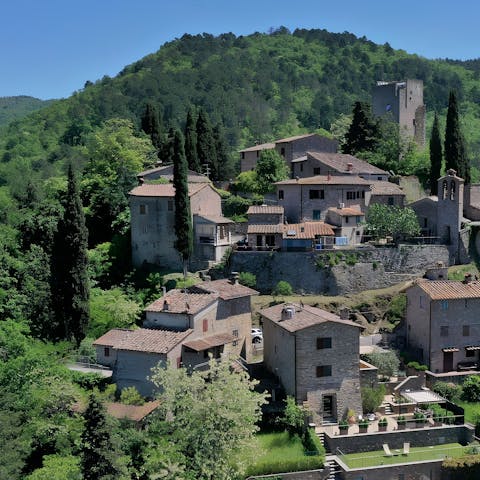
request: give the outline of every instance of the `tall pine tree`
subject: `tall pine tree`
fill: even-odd
[[[342,148],[344,154],[345,153],[354,155],[359,152],[366,151],[372,151],[377,144],[379,135],[377,123],[372,119],[371,114],[370,107],[368,104],[357,101],[354,106],[352,122],[345,136],[345,142]]]
[[[470,166],[466,151],[465,144],[460,124],[456,93],[452,90],[449,96],[449,102],[447,114],[445,136],[445,145],[444,149],[445,153],[446,170],[454,169],[459,177],[463,178],[466,184],[470,184]]]
[[[141,127],[144,132],[149,136],[154,146],[157,150],[158,153],[161,149],[162,143],[162,127],[161,123],[160,118],[156,109],[151,103],[146,103],[145,110],[141,118]]]
[[[429,144],[430,150],[430,195],[438,195],[438,188],[437,179],[441,176],[442,164],[442,147],[439,128],[438,116],[435,111],[435,115]]]
[[[197,152],[199,163],[204,169],[208,166],[208,173],[210,178],[216,180],[215,176],[218,170],[217,165],[217,157],[214,138],[210,121],[207,113],[201,108],[196,124],[197,144]]]
[[[173,182],[175,189],[175,221],[174,228],[176,236],[175,247],[179,253],[183,262],[183,267],[184,279],[187,274],[188,261],[193,251],[193,230],[189,195],[188,188],[188,173],[187,162],[185,156],[183,138],[181,133],[177,130],[174,135],[174,154],[173,156],[174,174]]]
[[[59,338],[74,339],[78,345],[85,336],[89,318],[89,287],[87,269],[88,262],[87,255],[87,242],[88,234],[85,224],[85,220],[77,182],[72,165],[70,165],[68,171],[68,185],[63,216],[59,221],[54,243],[54,248],[52,254],[53,267],[52,271],[53,275],[52,295],[55,303],[56,317]]]
[[[198,159],[197,148],[196,120],[193,113],[192,109],[189,109],[187,116],[185,130],[185,153],[189,169],[201,173],[201,165]]]
[[[234,175],[234,167],[232,159],[229,155],[222,125],[218,124],[213,128],[213,135],[215,143],[216,157],[216,169],[212,178],[215,180],[230,180]]]
[[[116,464],[115,449],[111,440],[110,430],[107,424],[104,410],[101,404],[95,395],[91,394],[87,408],[83,415],[84,421],[84,428],[81,438],[80,462],[83,480],[94,480],[119,478],[120,472]]]

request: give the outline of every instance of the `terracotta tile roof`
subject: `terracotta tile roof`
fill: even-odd
[[[273,143],[263,143],[265,144],[261,144],[250,147],[247,148],[239,151],[240,153],[245,152],[247,152],[261,150],[273,149],[275,146],[275,144]]]
[[[160,405],[160,401],[153,401],[151,402],[147,402],[143,405],[139,406],[133,405],[126,405],[116,402],[110,402],[105,404],[106,408],[108,414],[113,417],[119,419],[126,419],[138,422],[142,420],[156,409]]]
[[[232,283],[230,279],[221,279],[217,280],[211,281],[196,284],[193,288],[218,295],[221,299],[225,300],[243,297],[247,296],[258,295],[259,292],[255,290],[245,286],[238,283]]]
[[[372,183],[362,178],[357,176],[341,175],[333,175],[329,176],[325,175],[319,175],[321,176],[316,176],[296,179],[292,179],[276,182],[275,185],[296,185],[294,184],[303,185],[355,185],[368,186]]]
[[[339,316],[318,308],[306,305],[290,304],[280,304],[259,311],[261,315],[275,323],[291,333],[323,323],[328,322],[340,323],[349,326],[353,326],[360,329],[364,328],[360,325],[348,320],[342,320]],[[282,320],[282,311],[284,307],[293,307],[295,312],[292,318]]]
[[[192,340],[186,342],[185,341],[183,345],[189,348],[198,352],[199,351],[207,350],[207,349],[226,344],[231,343],[238,338],[230,334],[224,333],[226,334],[219,334]]]
[[[150,197],[174,197],[175,193],[175,189],[173,184],[144,184],[134,188],[134,189],[129,192],[129,196]],[[209,185],[209,183],[189,183],[188,187],[189,191],[189,197],[197,193],[201,190]]]
[[[386,171],[374,166],[363,160],[348,154],[321,152],[314,152],[308,151],[306,154],[315,159],[320,161],[332,169],[340,173],[388,175]]]
[[[94,345],[114,347],[129,336],[133,330],[125,329],[112,329],[94,341],[93,344]]]
[[[143,171],[137,174],[137,178],[140,178],[154,174],[158,174],[159,177],[162,177],[170,181],[173,181],[173,165],[163,165],[165,166],[156,167]],[[187,173],[188,177],[188,181],[194,183],[210,183],[210,180],[206,176],[192,170],[188,170]]]
[[[333,208],[333,207],[328,209],[328,211],[334,212],[338,215],[343,216],[363,216],[365,215],[361,210],[353,208],[345,207],[347,208]]]
[[[284,208],[283,206],[273,205],[253,205],[249,207],[247,211],[247,215],[254,214],[283,214],[284,212]]]
[[[219,215],[217,216],[197,215],[193,215],[200,219],[206,220],[207,222],[217,224],[225,224],[236,223],[231,220],[231,219]]]
[[[415,283],[433,300],[463,299],[468,298],[480,298],[480,282],[476,281],[465,283],[458,281],[450,281],[446,280],[440,281],[436,281],[420,280]]]
[[[283,233],[284,229],[283,224],[249,224],[247,228],[247,234],[279,234]]]
[[[316,235],[325,236],[334,236],[335,234],[332,226],[326,223],[322,222],[303,222],[305,223],[293,224],[289,224],[284,226],[284,238],[307,239],[313,239]]]
[[[390,182],[384,181],[376,181],[371,183],[371,187],[372,195],[400,195],[405,196],[405,194],[402,189],[402,188],[395,184]]]
[[[131,331],[130,335],[113,347],[118,350],[135,351],[150,353],[165,354],[167,353],[191,334],[193,330],[189,329],[185,331],[177,331],[141,328],[136,330]]]
[[[275,144],[291,142],[297,140],[313,136],[317,135],[313,133],[308,133],[310,134],[304,134],[290,137],[281,139],[275,141]]]
[[[159,312],[164,311],[164,304],[166,300],[168,303],[168,313],[177,314],[195,314],[215,302],[216,298],[217,298],[215,294],[204,292],[200,293],[189,290],[185,291],[178,289],[172,289],[166,293],[166,295],[156,300],[145,308],[145,311],[150,312]]]

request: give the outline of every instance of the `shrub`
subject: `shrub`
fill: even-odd
[[[280,423],[284,426],[285,430],[289,433],[290,436],[297,434],[302,438],[305,428],[306,418],[307,414],[306,410],[297,404],[294,398],[290,396],[288,396],[285,402],[284,416],[279,419]]]
[[[272,292],[273,295],[284,296],[289,296],[293,294],[293,290],[291,286],[288,282],[282,280],[277,283]]]
[[[239,282],[240,284],[251,288],[255,288],[256,286],[256,276],[253,274],[249,272],[240,272],[239,275]]]
[[[145,402],[143,398],[135,387],[133,386],[122,389],[120,397],[120,402],[126,405],[143,405]]]
[[[373,352],[369,354],[364,356],[366,361],[377,367],[379,375],[390,377],[396,373],[399,369],[400,361],[395,351],[393,350],[382,352]]]
[[[366,418],[362,418],[358,423],[359,427],[368,427],[369,423],[369,420]]]
[[[436,382],[433,387],[432,390],[448,400],[452,401],[461,398],[463,390],[461,386],[453,383],[447,382]]]
[[[457,458],[446,458],[442,464],[442,471],[453,480],[474,480],[479,478],[480,474],[480,456],[476,455],[468,455]]]
[[[407,420],[406,421],[406,417],[402,415],[401,415],[397,417],[397,424],[401,425],[405,425]]]
[[[374,388],[368,387],[364,387],[361,389],[362,399],[362,407],[364,412],[375,412],[378,408],[382,402],[384,398],[386,390],[384,385],[380,385]]]
[[[416,361],[410,361],[409,363],[408,361],[407,367],[415,369],[417,371],[424,371],[428,370],[428,366],[423,364],[420,364]]]
[[[469,402],[476,402],[480,401],[480,376],[476,375],[472,375],[465,380],[463,384],[463,388],[462,399]]]
[[[325,455],[325,450],[318,437],[315,433],[314,429],[308,428],[305,433],[304,437],[302,441],[305,450],[308,454],[321,455],[321,456]]]
[[[386,418],[384,417],[380,419],[378,423],[379,426],[387,426],[388,423]]]

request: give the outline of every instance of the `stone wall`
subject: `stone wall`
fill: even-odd
[[[330,436],[325,433],[325,439],[327,451],[336,452],[338,447],[343,454],[364,452],[382,450],[382,445],[387,443],[391,449],[402,449],[404,442],[409,442],[411,447],[438,445],[452,443],[460,443],[465,445],[473,441],[474,429],[466,425],[452,426],[429,427],[414,429],[392,431],[392,432],[358,434],[345,436]]]
[[[310,294],[319,293],[333,295],[358,292],[368,289],[375,289],[390,286],[401,281],[415,278],[424,274],[426,269],[436,265],[440,261],[449,266],[449,254],[447,246],[435,245],[401,245],[394,248],[383,247],[379,248],[366,246],[361,248],[337,251],[309,252],[232,252],[229,266],[231,271],[250,272],[257,276],[257,289],[264,293],[269,293],[279,280],[286,280],[291,284],[295,292]],[[330,268],[329,264],[334,255],[337,259],[341,253],[355,259],[355,265],[348,265],[341,259],[338,264]]]
[[[327,467],[323,469],[306,471],[293,472],[277,474],[265,475],[248,477],[247,480],[259,479],[270,480],[276,480],[280,478],[283,480],[325,480],[329,477],[330,471]]]

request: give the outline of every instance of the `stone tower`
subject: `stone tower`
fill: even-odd
[[[425,144],[425,125],[426,109],[423,100],[423,81],[416,79],[409,79],[405,81],[398,81],[390,82],[378,81],[373,91],[372,104],[373,114],[378,117],[390,114],[394,121],[400,125],[400,131],[413,138],[418,145],[423,147]]]
[[[462,178],[456,176],[456,170],[450,169],[444,177],[439,178],[438,183],[437,229],[437,235],[441,237],[443,243],[451,246],[451,252],[457,260],[459,252],[459,235],[463,214],[464,182]]]

